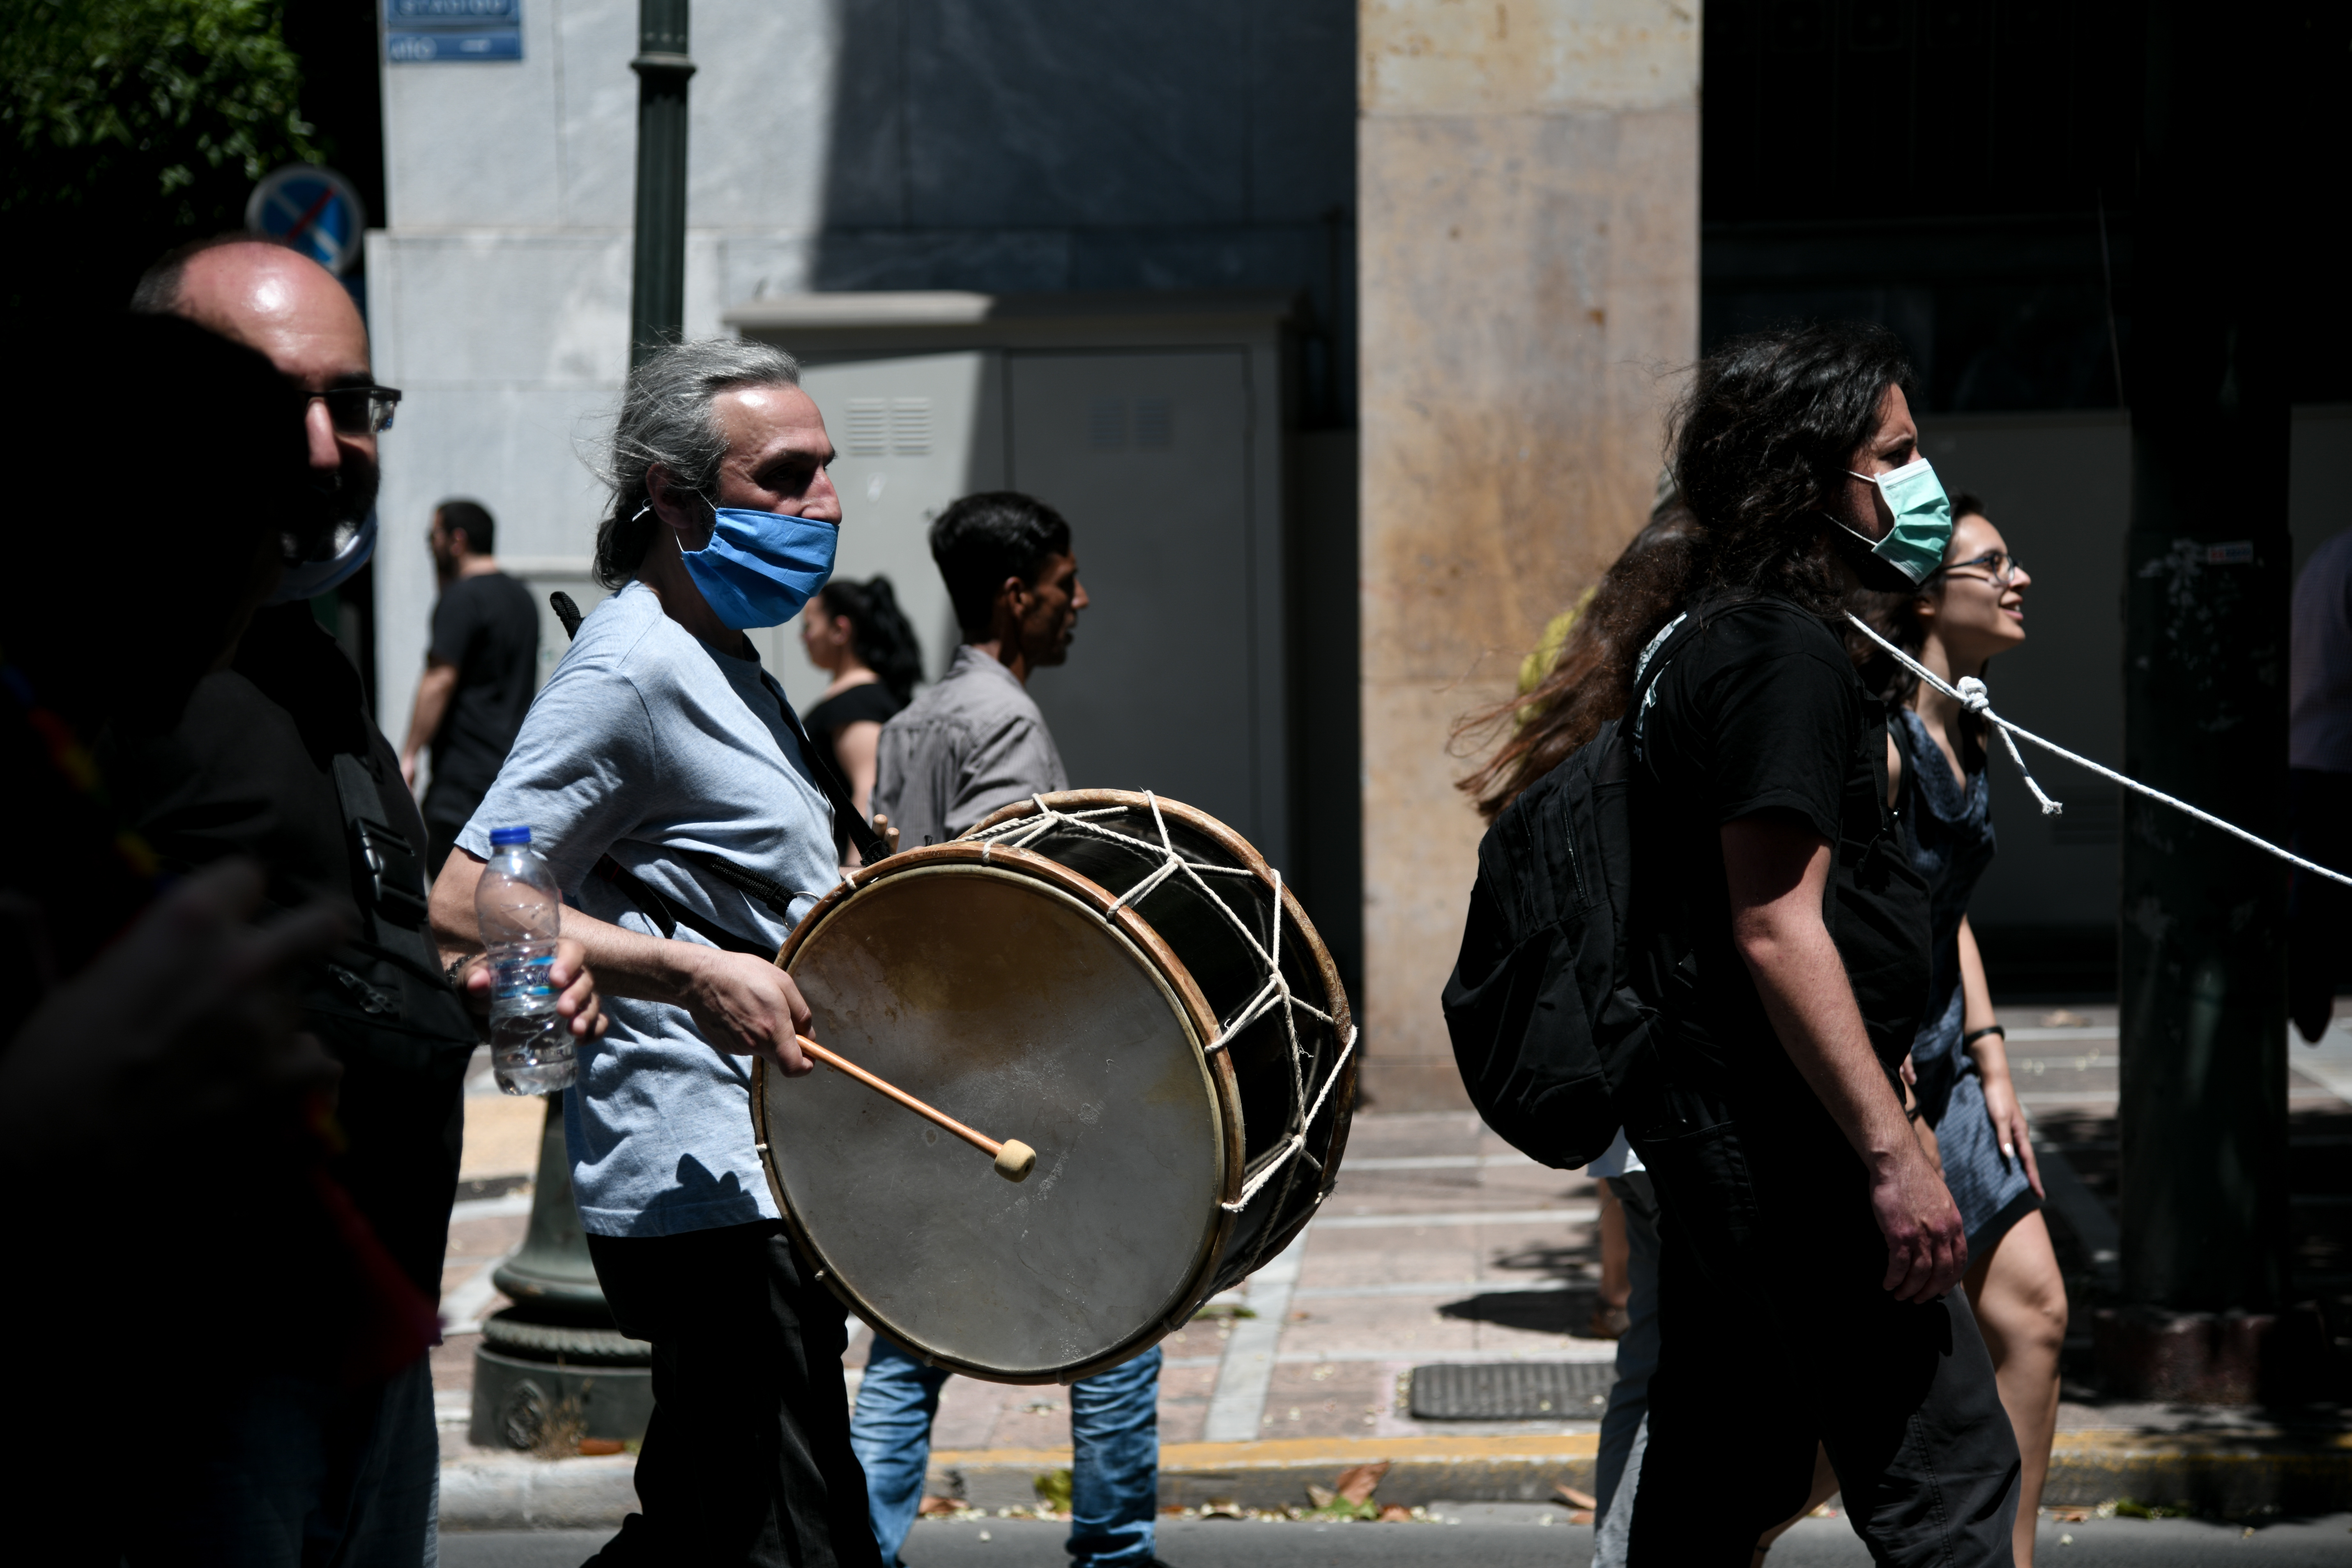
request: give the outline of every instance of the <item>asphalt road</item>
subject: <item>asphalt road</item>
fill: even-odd
[[[1158,1552],[1174,1568],[1581,1568],[1591,1559],[1591,1528],[1529,1522],[1543,1511],[1538,1505],[1486,1505],[1449,1508],[1462,1524],[1338,1525],[1163,1520]],[[2340,1568],[2352,1559],[2352,1514],[2272,1523],[2246,1533],[2243,1526],[2195,1521],[2101,1520],[2041,1528],[2036,1559],[2047,1568],[2200,1568],[2207,1564],[2259,1563],[2264,1568]],[[999,1519],[986,1522],[919,1521],[906,1548],[908,1568],[1066,1568],[1065,1525]],[[441,1568],[573,1568],[604,1543],[609,1531],[546,1531],[448,1533],[441,1539]],[[1771,1568],[1865,1568],[1868,1556],[1843,1520],[1808,1520],[1780,1542],[1770,1554]]]

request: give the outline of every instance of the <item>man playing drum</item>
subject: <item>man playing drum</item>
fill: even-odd
[[[1032,670],[1065,662],[1079,612],[1087,606],[1066,521],[1048,506],[1022,493],[991,492],[964,497],[944,510],[930,530],[930,542],[964,637],[945,677],[885,725],[879,742],[874,807],[899,827],[904,848],[954,837],[1001,806],[1067,787],[1058,751],[1025,684]],[[1075,1461],[1069,1552],[1079,1568],[1141,1568],[1155,1562],[1158,1388],[1161,1354],[1159,1348],[1070,1387]],[[894,1563],[918,1510],[940,1389],[949,1376],[877,1333],[862,1380],[852,1427],[854,1447],[866,1468],[873,1530],[886,1562]]]
[[[597,540],[597,577],[618,592],[587,616],[434,887],[432,920],[446,958],[479,952],[473,900],[494,827],[529,825],[565,891],[564,935],[581,940],[610,1000],[607,1038],[583,1047],[564,1122],[579,1211],[599,1279],[622,1330],[652,1343],[656,1410],[635,1471],[642,1505],[595,1563],[876,1564],[863,1475],[848,1443],[841,1306],[795,1259],[751,1135],[749,1056],[798,1077],[811,1067],[795,1042],[810,1009],[772,956],[798,919],[836,878],[835,780],[814,761],[803,730],[743,632],[789,620],[830,573],[841,514],[826,429],[789,355],[754,342],[716,340],[667,347],[630,373],[604,477],[614,497]]]

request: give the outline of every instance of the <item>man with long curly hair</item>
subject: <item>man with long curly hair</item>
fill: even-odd
[[[1660,1089],[1621,1110],[1662,1202],[1661,1354],[1650,1387],[1650,1430],[1631,1527],[1631,1563],[1748,1563],[1759,1534],[1805,1499],[1818,1441],[1835,1468],[1851,1521],[1881,1563],[2006,1563],[2020,1479],[2018,1451],[1960,1281],[1968,1256],[1959,1213],[1906,1114],[1898,1071],[1927,999],[1930,950],[1927,890],[1903,855],[1888,805],[1885,710],[1864,689],[1832,622],[1855,587],[1915,584],[1939,563],[1952,526],[1948,504],[1918,452],[1902,346],[1880,328],[1817,323],[1734,342],[1703,361],[1675,419],[1675,478],[1700,531],[1679,618],[1643,656],[1659,664],[1634,718],[1633,868],[1628,980],[1656,1016]],[[1715,1447],[1732,1420],[1753,1431],[1760,1451],[1727,1475]]]

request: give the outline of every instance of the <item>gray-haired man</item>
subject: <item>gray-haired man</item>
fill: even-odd
[[[794,1077],[810,1068],[794,1038],[810,1009],[772,958],[793,923],[837,877],[832,793],[782,693],[743,632],[788,620],[829,573],[842,508],[826,470],[835,452],[791,357],[760,345],[725,339],[668,348],[632,371],[612,444],[613,507],[597,535],[597,576],[618,592],[586,618],[435,886],[432,918],[446,954],[478,952],[472,900],[495,827],[528,824],[567,897],[564,932],[582,941],[610,1001],[609,1037],[580,1051],[580,1079],[565,1099],[575,1197],[601,1284],[624,1331],[653,1343],[656,1409],[635,1472],[644,1512],[631,1515],[597,1563],[876,1564],[862,1472],[848,1445],[840,1307],[795,1261],[752,1143],[747,1056],[757,1055]],[[740,889],[765,880],[773,904]]]

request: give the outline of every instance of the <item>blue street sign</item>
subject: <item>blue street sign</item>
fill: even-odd
[[[247,227],[278,237],[339,276],[346,275],[361,260],[366,221],[365,210],[350,181],[332,170],[307,164],[284,165],[265,177],[256,187],[247,205],[246,218]]]
[[[457,61],[515,61],[523,58],[520,28],[495,30],[446,30],[387,33],[387,58],[394,64]]]
[[[395,64],[520,60],[522,57],[520,0],[383,0],[387,59]]]

